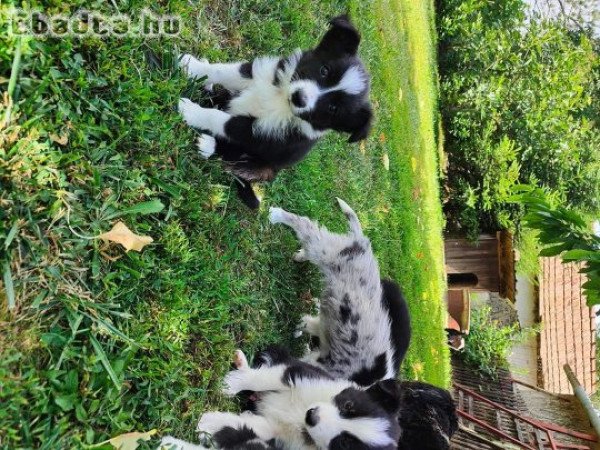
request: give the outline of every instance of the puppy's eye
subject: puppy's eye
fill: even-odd
[[[342,406],[342,410],[345,412],[350,412],[352,411],[354,406],[353,402],[348,400]]]
[[[324,65],[320,67],[320,74],[322,78],[324,78],[328,76],[330,70],[328,66]]]
[[[338,108],[337,105],[333,104],[329,104],[328,109],[329,113],[333,114],[337,113]]]

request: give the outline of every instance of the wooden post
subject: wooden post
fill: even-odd
[[[589,397],[588,396],[583,387],[577,379],[569,364],[565,364],[563,368],[573,388],[575,396],[580,402],[588,416],[591,424],[598,436],[600,437],[600,417],[596,412]]]

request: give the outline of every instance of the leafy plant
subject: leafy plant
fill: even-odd
[[[586,274],[587,280],[582,286],[589,306],[600,304],[600,238],[591,231],[589,223],[579,214],[565,206],[554,204],[544,190],[531,186],[520,186],[516,189],[519,193],[512,197],[512,200],[519,203],[525,207],[526,213],[522,222],[525,227],[539,231],[538,236],[539,242],[546,247],[540,251],[540,256],[552,256],[561,255],[564,263],[573,262],[584,263],[579,272]]]
[[[471,324],[470,331],[466,338],[466,343],[464,351],[460,354],[466,363],[473,367],[480,372],[488,376],[495,377],[499,369],[508,367],[508,357],[515,342],[519,341],[522,335],[517,324],[501,327],[491,318],[491,308],[486,306],[473,310],[471,317]]]

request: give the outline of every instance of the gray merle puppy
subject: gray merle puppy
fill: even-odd
[[[343,200],[338,199],[339,205],[348,219],[350,230],[348,234],[334,234],[307,218],[290,213],[280,208],[270,208],[270,219],[272,223],[281,223],[292,228],[303,246],[294,256],[295,261],[309,261],[318,266],[323,275],[325,286],[320,302],[320,312],[318,317],[304,316],[302,329],[319,338],[319,349],[307,356],[304,360],[325,369],[331,376],[350,380],[361,386],[369,386],[380,380],[395,378],[409,345],[411,332],[408,308],[397,284],[393,281],[381,280],[378,264],[372,250],[370,241],[363,233],[357,215]]]

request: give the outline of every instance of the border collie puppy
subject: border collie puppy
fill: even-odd
[[[287,58],[263,57],[250,62],[214,63],[197,59],[190,55],[182,55],[180,65],[190,78],[206,77],[207,86],[220,84],[228,93],[220,105],[221,109],[204,108],[183,97],[179,103],[179,110],[188,125],[206,131],[197,141],[200,155],[207,158],[215,154],[221,158],[225,166],[238,180],[238,192],[243,202],[251,208],[257,208],[260,203],[250,185],[255,182],[272,181],[279,171],[302,160],[322,135],[329,130],[350,133],[349,142],[355,142],[366,138],[370,129],[372,112],[368,97],[370,84],[369,77],[357,53],[361,36],[346,15],[333,18],[328,30],[316,48],[308,51],[298,51]]]
[[[246,358],[241,350],[236,351],[234,362],[237,368],[226,375],[224,392],[230,396],[249,391],[254,392],[256,413],[248,411],[238,415],[224,412],[206,412],[199,421],[197,430],[203,435],[209,434],[217,449],[239,449],[334,450],[395,450],[401,433],[398,418],[401,394],[400,383],[395,380],[381,381],[366,389],[346,380],[336,380],[321,368],[293,358],[283,349],[275,347],[262,353],[256,359],[253,367],[249,366]],[[161,443],[166,449],[171,444],[173,450],[196,450],[210,447],[197,446],[166,436]]]
[[[232,395],[251,390],[256,396],[256,413],[246,412],[239,415],[218,412],[204,414],[198,425],[198,431],[210,433],[215,440],[224,429],[250,429],[263,443],[280,442],[286,450],[336,450],[357,449],[372,450],[395,450],[401,433],[397,418],[400,405],[400,384],[394,380],[381,381],[366,389],[346,380],[335,379],[321,368],[293,358],[283,349],[275,347],[260,354],[253,367],[249,366],[244,354],[238,349],[235,356],[236,370],[231,371],[225,378],[225,394]]]
[[[293,228],[303,247],[294,256],[295,261],[309,261],[318,266],[323,275],[325,287],[320,302],[319,317],[305,316],[301,328],[310,334],[319,338],[319,350],[308,355],[306,360],[319,366],[336,378],[347,379],[361,386],[369,386],[378,381],[396,377],[410,342],[411,330],[408,308],[397,284],[388,280],[381,280],[378,264],[372,250],[370,241],[363,233],[357,215],[342,199],[337,200],[349,222],[350,232],[344,235],[332,233],[306,217],[301,217],[278,208],[270,208],[270,219],[272,223],[281,223]]]

